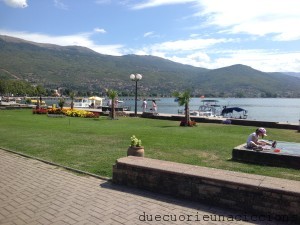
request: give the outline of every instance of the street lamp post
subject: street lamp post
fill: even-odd
[[[135,117],[137,117],[137,82],[142,79],[142,75],[140,74],[131,74],[130,77],[131,80],[134,81],[135,81]]]

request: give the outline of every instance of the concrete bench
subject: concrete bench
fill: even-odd
[[[155,192],[198,201],[201,202],[233,209],[240,211],[256,213],[260,215],[280,217],[290,221],[300,221],[300,182],[296,181],[257,175],[236,172],[184,164],[146,158],[129,156],[117,160],[113,168],[113,182],[117,184],[121,184],[148,190]]]

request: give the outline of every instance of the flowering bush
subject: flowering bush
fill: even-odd
[[[33,114],[47,114],[47,109],[43,108],[36,108],[38,109],[33,109],[32,113],[33,111]]]
[[[91,112],[91,114],[88,114],[86,118],[99,118],[100,114],[101,113],[95,112]]]
[[[134,134],[131,138],[131,146],[134,147],[141,147],[142,143],[140,139],[137,139],[135,135]]]
[[[51,114],[63,114],[67,116],[74,117],[91,118],[99,118],[99,113],[95,112],[91,112],[83,110],[61,109],[58,108],[54,109],[48,109],[48,113]]]
[[[53,109],[48,109],[48,114],[64,114],[63,110],[62,110],[59,108],[51,108]]]
[[[188,126],[192,127],[193,126],[197,126],[196,122],[191,120],[187,121],[189,122],[187,124],[184,118],[180,123],[180,126]]]

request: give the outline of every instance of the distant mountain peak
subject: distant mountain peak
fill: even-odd
[[[25,40],[20,38],[12,37],[4,35],[0,35],[0,39],[1,39],[7,42],[13,43],[20,44],[24,43],[29,44],[43,48],[45,48],[55,50],[62,50],[60,51],[67,50],[73,50],[83,53],[96,53],[96,52],[86,47],[79,46],[75,45],[67,46],[62,46],[53,44],[43,43],[34,42]]]
[[[59,87],[63,89],[105,93],[105,88],[114,89],[125,95],[132,95],[133,90],[129,75],[133,73],[139,73],[143,74],[143,78],[140,83],[139,88],[139,92],[141,96],[151,95],[155,96],[164,95],[162,96],[170,95],[175,91],[191,90],[192,94],[198,96],[204,95],[208,97],[294,97],[300,97],[300,79],[280,73],[265,73],[243,64],[238,64],[216,69],[207,69],[186,65],[152,55],[133,55],[115,56],[100,54],[90,49],[79,46],[62,46],[50,44],[44,44],[32,42],[8,36],[0,35],[0,59],[1,64],[0,73],[0,79],[7,79],[18,78],[21,80],[26,80],[33,84],[42,84],[47,88],[53,89]]]

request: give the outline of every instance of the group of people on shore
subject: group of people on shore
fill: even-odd
[[[158,113],[157,112],[157,105],[155,100],[152,100],[152,107],[150,108],[150,112]],[[146,99],[143,99],[143,102],[141,107],[143,112],[146,112],[147,110],[147,106],[148,104]]]

